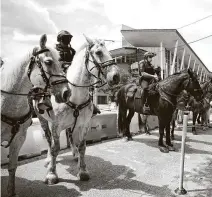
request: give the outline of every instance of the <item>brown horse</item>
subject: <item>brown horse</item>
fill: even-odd
[[[208,80],[210,81],[205,82],[200,85],[203,91],[203,93],[204,99],[200,102],[196,101],[196,100],[193,96],[189,96],[189,92],[188,94],[185,90],[179,97],[179,101],[182,102],[184,102],[184,106],[187,105],[190,107],[188,109],[193,112],[193,121],[192,132],[195,136],[197,134],[195,125],[199,115],[200,118],[201,116],[201,122],[197,122],[202,124],[204,131],[208,126],[209,115],[210,107],[210,103],[212,99],[212,80]],[[177,108],[173,115],[172,125],[171,134],[171,138],[174,139],[174,135],[175,121],[177,118],[178,108]],[[182,107],[181,110],[183,110],[186,108]],[[186,97],[188,99],[183,99]]]
[[[185,89],[199,101],[203,98],[203,92],[197,79],[197,75],[190,69],[183,71],[172,75],[160,82],[149,86],[149,96],[147,100],[150,107],[151,115],[157,115],[159,122],[159,131],[160,135],[158,144],[161,152],[167,152],[175,150],[171,142],[170,135],[170,124],[174,110],[176,109],[176,100],[178,95]],[[127,137],[127,140],[131,140],[132,138],[129,127],[132,118],[135,112],[143,114],[142,107],[143,103],[141,103],[142,94],[142,90],[138,90],[137,86],[134,84],[129,84],[120,88],[117,94],[117,104],[119,108],[118,113],[118,127],[119,133],[123,134],[124,137]],[[163,141],[164,129],[166,129],[166,147],[163,142]],[[129,109],[129,115],[126,114]]]

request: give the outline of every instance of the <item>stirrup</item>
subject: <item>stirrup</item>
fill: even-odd
[[[149,105],[145,103],[143,107],[143,113],[145,114],[149,114],[150,113],[150,109]]]

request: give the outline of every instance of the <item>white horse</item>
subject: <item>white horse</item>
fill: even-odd
[[[93,113],[93,106],[89,92],[89,87],[96,85],[102,85],[107,84],[111,86],[118,84],[120,80],[119,70],[112,58],[108,50],[106,49],[104,41],[98,40],[92,40],[86,37],[87,43],[82,46],[75,56],[71,66],[68,69],[67,74],[67,78],[69,81],[72,93],[69,102],[65,104],[59,104],[55,102],[53,97],[51,100],[55,117],[54,122],[46,115],[41,115],[35,110],[41,123],[42,128],[45,132],[49,147],[48,150],[48,155],[46,160],[47,172],[45,182],[49,184],[55,184],[59,181],[56,169],[56,159],[59,153],[60,147],[59,137],[62,130],[69,129],[69,135],[74,156],[78,158],[78,163],[79,171],[78,176],[80,180],[89,180],[89,175],[86,169],[85,159],[84,161],[86,146],[86,136]],[[79,159],[78,157],[79,152]]]
[[[40,39],[40,47],[35,47],[32,53],[31,51],[21,59],[14,61],[10,64],[5,63],[1,68],[1,144],[4,148],[9,147],[9,163],[8,168],[9,174],[8,191],[8,195],[12,197],[16,196],[15,191],[15,175],[17,167],[17,163],[19,152],[25,140],[28,127],[32,124],[32,112],[28,101],[28,97],[33,87],[36,89],[39,88],[46,91],[42,93],[47,93],[55,95],[56,102],[60,103],[68,101],[71,93],[67,80],[62,73],[61,67],[58,61],[59,54],[55,49],[46,47],[47,36],[43,35]],[[40,94],[41,98],[42,94]]]

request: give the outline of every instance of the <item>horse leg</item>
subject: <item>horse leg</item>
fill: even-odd
[[[171,140],[174,140],[175,139],[174,136],[175,122],[174,118],[171,122],[172,125],[171,130]]]
[[[8,196],[11,197],[15,197],[17,196],[15,192],[15,175],[17,167],[18,160],[18,156],[21,148],[26,138],[27,129],[24,129],[26,130],[19,131],[14,138],[9,148],[9,163],[8,167],[9,177],[7,190],[8,192]]]
[[[71,145],[72,154],[74,158],[75,161],[79,161],[78,160],[79,153],[77,148],[74,142],[73,138],[72,133],[69,133],[69,137]]]
[[[126,119],[127,120],[126,123],[126,136],[128,141],[133,140],[132,137],[131,133],[130,132],[130,126],[131,120],[134,115],[134,113],[135,113],[133,109],[129,109],[129,113]]]
[[[201,124],[201,119],[200,121],[201,115],[201,113],[199,113],[197,119],[197,123],[200,124]]]
[[[146,115],[142,115],[142,119],[144,126],[144,131],[146,135],[151,135],[151,134],[148,129],[147,124],[147,120],[148,116]]]
[[[82,128],[82,138],[84,139],[80,139],[80,142],[78,148],[79,153],[78,164],[79,171],[77,177],[78,175],[79,180],[84,181],[88,181],[90,178],[89,174],[86,168],[85,157],[86,146],[86,142],[84,133],[87,133],[84,131],[88,128]]]
[[[45,134],[46,139],[48,144],[48,148],[47,157],[45,160],[45,162],[44,166],[47,167],[49,164],[51,160],[50,148],[52,143],[52,138],[50,129],[48,123],[48,121],[41,116],[37,115],[38,118],[40,122],[41,126],[41,127],[43,130]]]
[[[172,143],[171,143],[170,128],[170,122],[166,125],[165,130],[166,128],[166,144],[168,147],[169,151],[175,151],[175,148],[174,148]]]
[[[142,121],[141,116],[138,112],[138,123],[139,131],[137,132],[142,133],[142,126],[143,122]]]
[[[51,125],[52,131],[52,139],[51,146],[48,148],[50,149],[49,153],[50,159],[47,169],[47,174],[45,179],[45,183],[49,184],[50,185],[58,183],[59,179],[56,170],[56,159],[59,153],[60,149],[60,143],[59,139],[60,133],[55,125]]]
[[[163,141],[163,137],[164,133],[165,125],[160,119],[159,122],[159,136],[160,134],[158,143],[159,149],[160,151],[164,153],[168,153],[169,151],[169,149],[164,145]]]
[[[195,122],[196,124],[197,115],[199,115],[195,112],[193,112],[193,121],[192,132],[195,136],[197,134],[196,131]]]
[[[125,111],[120,105],[119,103],[118,110],[118,130],[120,137],[123,137],[124,135],[124,122],[123,119],[124,121],[124,116],[126,116],[126,112]]]

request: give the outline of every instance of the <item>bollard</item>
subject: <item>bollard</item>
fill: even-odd
[[[187,191],[183,188],[183,184],[184,170],[184,166],[185,150],[185,141],[187,132],[187,128],[188,118],[189,111],[184,111],[183,122],[183,127],[182,138],[181,149],[181,153],[180,170],[180,174],[179,187],[174,191],[179,195],[183,195],[187,193]]]

